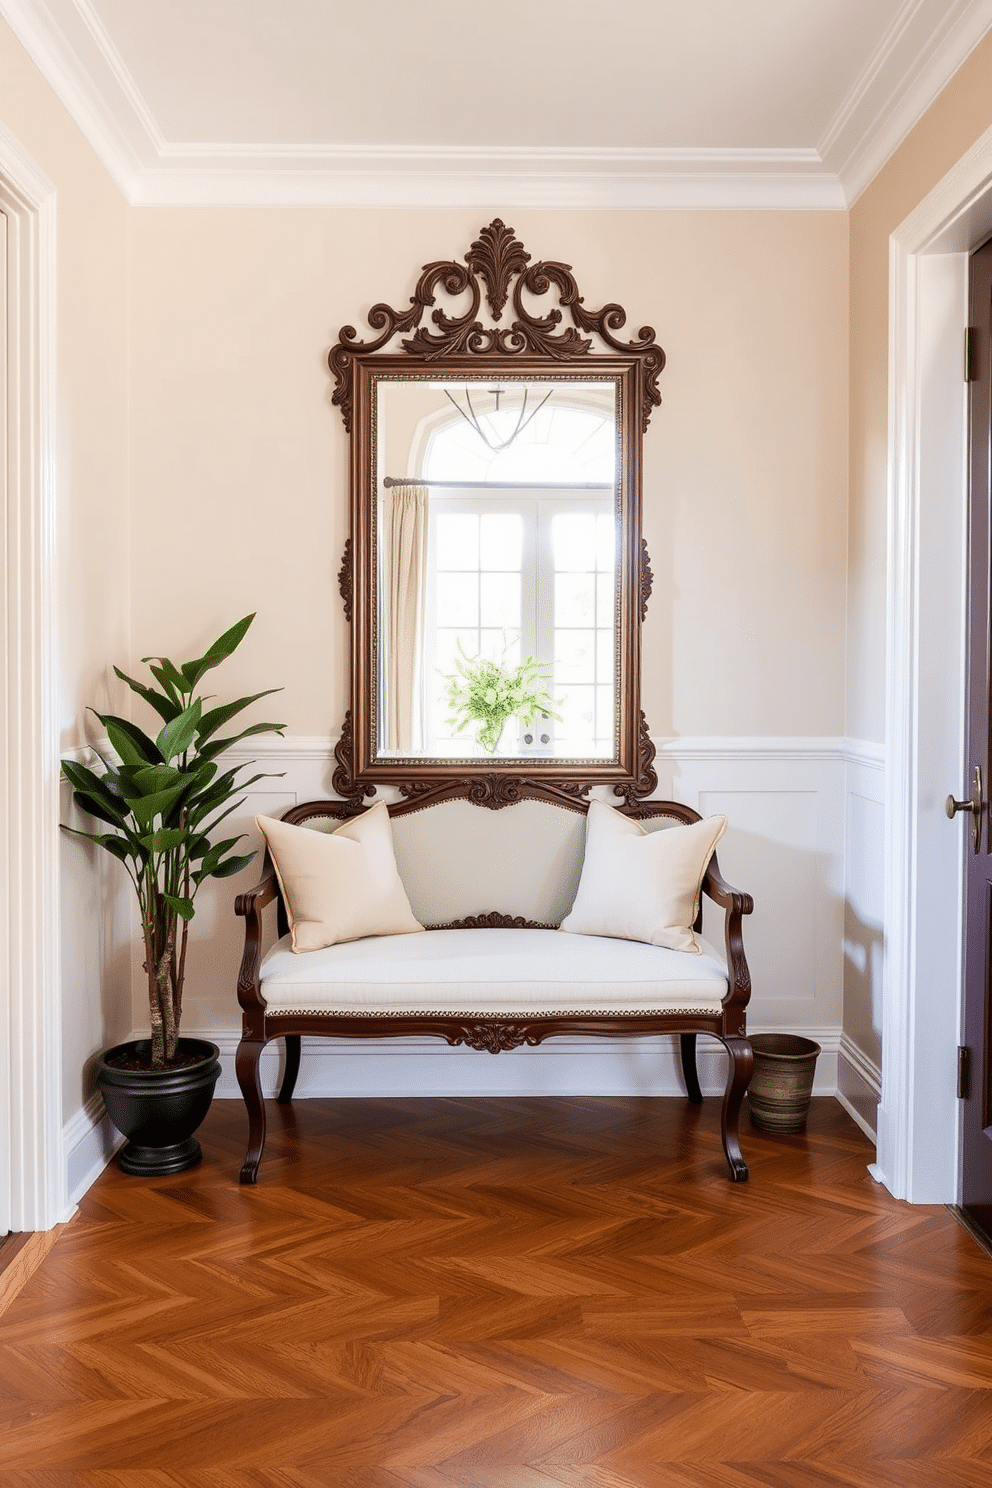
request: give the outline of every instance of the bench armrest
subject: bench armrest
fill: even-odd
[[[274,869],[267,860],[265,874],[258,884],[237,896],[235,903],[235,914],[245,919],[245,941],[237,985],[238,999],[244,1013],[245,1032],[257,1016],[264,1016],[264,1003],[261,996],[259,973],[261,958],[262,926],[262,910],[278,898],[278,883]]]
[[[703,883],[704,892],[725,911],[725,943],[728,973],[728,994],[724,1004],[725,1010],[735,1009],[740,1013],[735,1027],[734,1020],[728,1016],[728,1031],[746,1037],[746,1009],[751,993],[751,981],[743,944],[742,918],[753,912],[754,904],[750,894],[735,889],[722,877],[715,853],[711,859]]]

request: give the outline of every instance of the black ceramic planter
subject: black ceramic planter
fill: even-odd
[[[106,1061],[125,1052],[139,1059],[150,1055],[151,1040],[134,1040],[107,1050],[99,1062],[97,1081],[111,1119],[120,1132],[130,1140],[118,1155],[119,1166],[126,1173],[150,1175],[177,1173],[197,1165],[202,1159],[202,1150],[193,1135],[206,1116],[221,1069],[218,1046],[205,1040],[181,1038],[178,1047],[184,1052],[203,1056],[195,1063],[181,1068],[158,1070],[133,1070],[114,1067]]]

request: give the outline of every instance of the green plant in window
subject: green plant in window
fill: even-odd
[[[514,667],[502,661],[467,656],[459,643],[455,674],[447,677],[447,701],[452,714],[447,721],[459,733],[475,721],[480,725],[477,735],[479,744],[489,753],[496,753],[507,720],[516,717],[526,725],[532,725],[539,715],[562,721],[556,705],[548,690],[549,675],[543,665],[530,656]]]

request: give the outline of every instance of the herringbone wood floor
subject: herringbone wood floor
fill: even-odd
[[[0,1322],[0,1482],[4,1488],[366,1488],[972,1488],[992,1484],[992,1261],[946,1210],[898,1204],[868,1176],[871,1147],[835,1101],[815,1100],[806,1137],[774,1138],[742,1128],[751,1183],[728,1183],[713,1099],[699,1111],[675,1100],[553,1099],[309,1102],[270,1110],[270,1140],[256,1189],[237,1186],[246,1128],[241,1103],[216,1101],[201,1134],[206,1158],[200,1170],[156,1182],[107,1171]]]

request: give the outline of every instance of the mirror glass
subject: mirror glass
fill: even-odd
[[[472,763],[553,760],[609,762],[619,758],[623,487],[621,378],[597,370],[517,376],[490,368],[455,374],[449,369],[374,374],[371,390],[371,520],[373,651],[371,744],[378,760],[414,759]]]

